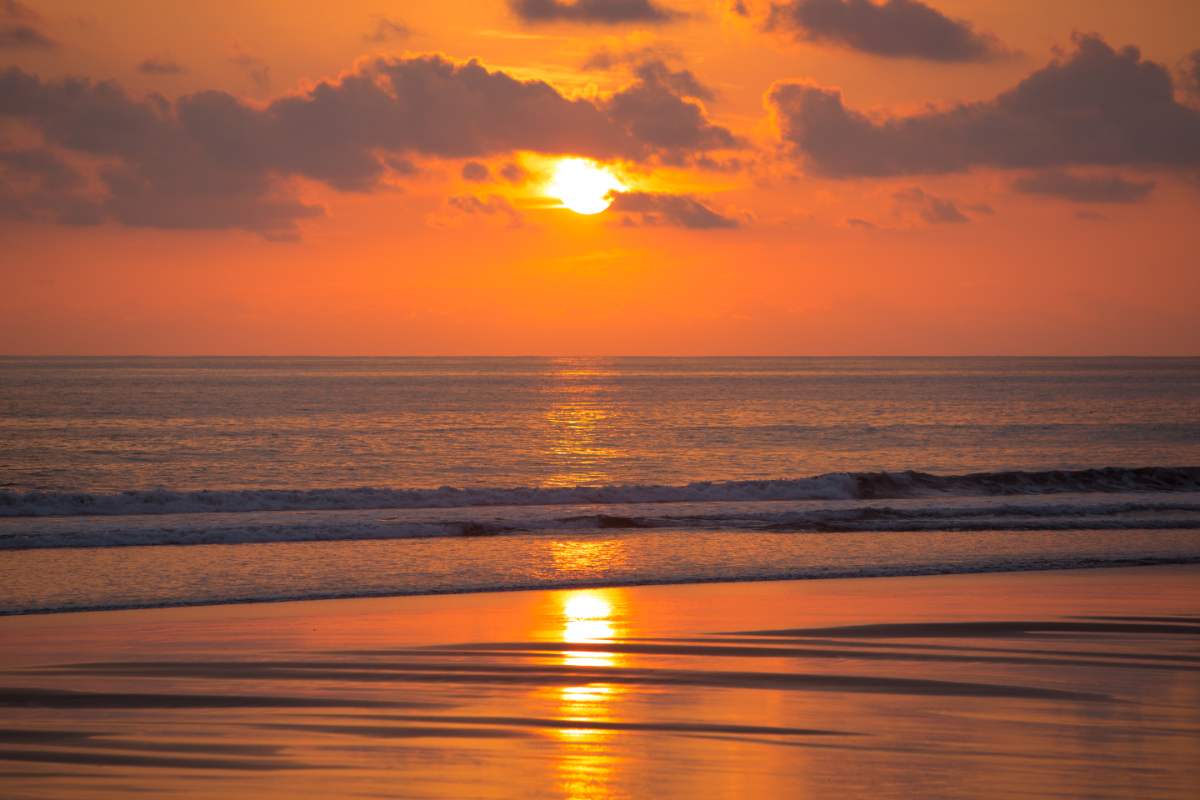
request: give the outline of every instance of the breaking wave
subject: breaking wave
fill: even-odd
[[[452,508],[514,506],[595,505],[649,503],[699,503],[826,500],[871,500],[950,496],[1003,496],[1075,493],[1174,492],[1200,491],[1200,467],[1109,468],[1077,470],[988,472],[945,476],[912,471],[888,472],[834,473],[809,478],[719,482],[696,482],[681,486],[645,485],[555,488],[546,487],[401,489],[381,488],[331,489],[255,489],[212,491],[136,490],[107,494],[79,492],[26,492],[0,491],[0,517],[95,516],[273,511]]]

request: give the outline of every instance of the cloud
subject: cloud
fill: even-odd
[[[785,3],[773,4],[766,23],[767,30],[786,30],[802,40],[835,44],[876,56],[924,59],[945,62],[966,62],[991,60],[1004,52],[995,37],[975,31],[969,22],[950,18],[918,0],[884,0],[881,4],[870,0],[792,0]]]
[[[96,203],[84,193],[85,179],[81,173],[50,150],[43,148],[0,150],[0,217],[80,225],[93,224],[102,221],[103,215]]]
[[[661,59],[649,59],[634,66],[634,75],[641,81],[648,84],[656,84],[666,87],[672,92],[680,96],[712,101],[715,97],[715,92],[709,87],[701,83],[689,69],[672,70]]]
[[[510,162],[506,164],[500,169],[499,174],[507,181],[512,184],[520,184],[524,182],[528,179],[529,175],[528,171],[518,164]]]
[[[170,75],[177,75],[186,72],[184,68],[173,60],[159,57],[152,57],[140,63],[137,68],[139,72],[146,74],[163,76]]]
[[[466,180],[474,182],[483,182],[488,180],[490,176],[489,168],[484,164],[479,162],[471,161],[463,165],[461,172],[461,176]]]
[[[852,228],[864,230],[875,230],[878,228],[875,224],[860,218],[848,218],[845,223]]]
[[[657,150],[665,163],[686,164],[708,151],[740,148],[744,143],[727,129],[710,123],[699,100],[711,96],[711,92],[699,83],[689,70],[673,71],[655,60],[639,66],[635,71],[637,80],[630,86],[612,96],[605,105],[608,115],[625,127],[633,137]]]
[[[411,30],[405,24],[383,17],[378,20],[375,28],[371,33],[364,35],[364,40],[375,43],[384,43],[405,38],[411,35]]]
[[[419,171],[418,167],[409,159],[393,156],[384,156],[381,160],[386,168],[399,175],[410,176],[417,174]]]
[[[1013,189],[1022,193],[1053,196],[1079,203],[1113,204],[1137,202],[1149,195],[1156,185],[1153,181],[1140,181],[1130,180],[1116,174],[1104,175],[1093,175],[1079,174],[1057,170],[1048,170],[1017,178],[1013,183]]]
[[[230,60],[234,64],[240,66],[258,92],[268,92],[271,86],[270,68],[264,61],[250,54],[238,51]]]
[[[1178,73],[1180,85],[1186,95],[1195,102],[1200,102],[1200,48],[1188,54],[1179,64]]]
[[[472,159],[523,151],[674,164],[737,142],[730,132],[708,122],[699,104],[678,94],[667,84],[683,85],[682,80],[649,73],[608,99],[567,98],[542,81],[522,81],[474,62],[454,63],[437,56],[366,59],[353,71],[263,104],[250,104],[224,91],[203,91],[170,101],[160,96],[130,97],[119,84],[75,78],[44,81],[15,67],[0,71],[0,117],[19,120],[40,134],[46,146],[95,162],[97,201],[107,217],[129,225],[175,228],[241,228],[275,239],[295,236],[297,222],[323,214],[322,209],[296,199],[288,179],[301,176],[342,191],[371,191],[387,176],[411,172],[411,158]]]
[[[1131,47],[1116,51],[1096,36],[1079,36],[1073,52],[1039,70],[992,100],[879,120],[844,107],[840,91],[804,83],[784,82],[773,86],[766,99],[775,116],[785,148],[806,162],[809,172],[830,177],[883,176],[960,172],[976,167],[1015,168],[1045,168],[1069,165],[1152,165],[1183,168],[1200,164],[1200,112],[1176,103],[1170,73],[1157,63],[1142,60],[1138,49]]]
[[[449,198],[447,202],[451,208],[462,214],[471,215],[497,216],[506,219],[508,227],[515,228],[523,226],[523,220],[520,214],[507,199],[501,196],[492,194],[485,197],[479,197],[471,195],[455,196]]]
[[[513,12],[523,21],[531,23],[558,22],[571,22],[587,24],[615,24],[633,22],[660,24],[680,18],[683,14],[658,4],[653,0],[575,0],[571,3],[564,0],[510,0],[509,5]]]
[[[893,197],[902,213],[912,213],[928,224],[965,223],[970,221],[969,217],[962,212],[954,201],[936,196],[916,187],[911,187],[893,193]]]
[[[726,229],[739,227],[737,221],[713,211],[691,195],[642,192],[615,193],[610,209],[632,215],[628,220],[643,225],[669,225],[693,229]]]
[[[17,0],[0,0],[0,49],[54,49],[58,44],[36,26],[41,20],[40,14]]]
[[[41,18],[39,14],[31,8],[16,0],[0,0],[0,19],[8,20],[29,21],[39,21]]]
[[[668,62],[682,60],[682,53],[672,45],[662,42],[618,48],[601,47],[591,52],[580,65],[583,70],[606,70],[621,66],[635,66],[652,61]]]
[[[76,188],[85,181],[80,173],[51,151],[43,148],[0,151],[0,166],[14,178],[22,177],[36,179],[44,188],[53,190]]]

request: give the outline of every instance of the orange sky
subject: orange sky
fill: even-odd
[[[12,354],[1197,354],[1200,350],[1200,50],[1200,5],[1191,0],[929,0],[793,0],[775,3],[697,0],[361,2],[303,5],[277,0],[191,4],[0,0],[0,351]],[[631,190],[604,213],[584,217],[559,206],[541,190],[558,157],[576,154],[604,161]],[[488,167],[483,181],[463,177],[468,162]]]

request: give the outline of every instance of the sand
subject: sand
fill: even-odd
[[[548,797],[1195,797],[1200,790],[1200,567],[1180,566],[928,577],[741,583],[325,601],[0,618],[0,707],[0,795],[6,798],[149,797]]]

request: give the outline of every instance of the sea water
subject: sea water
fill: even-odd
[[[1200,359],[894,358],[461,359],[457,358],[0,358],[0,612],[615,583],[864,575],[1200,560]]]

